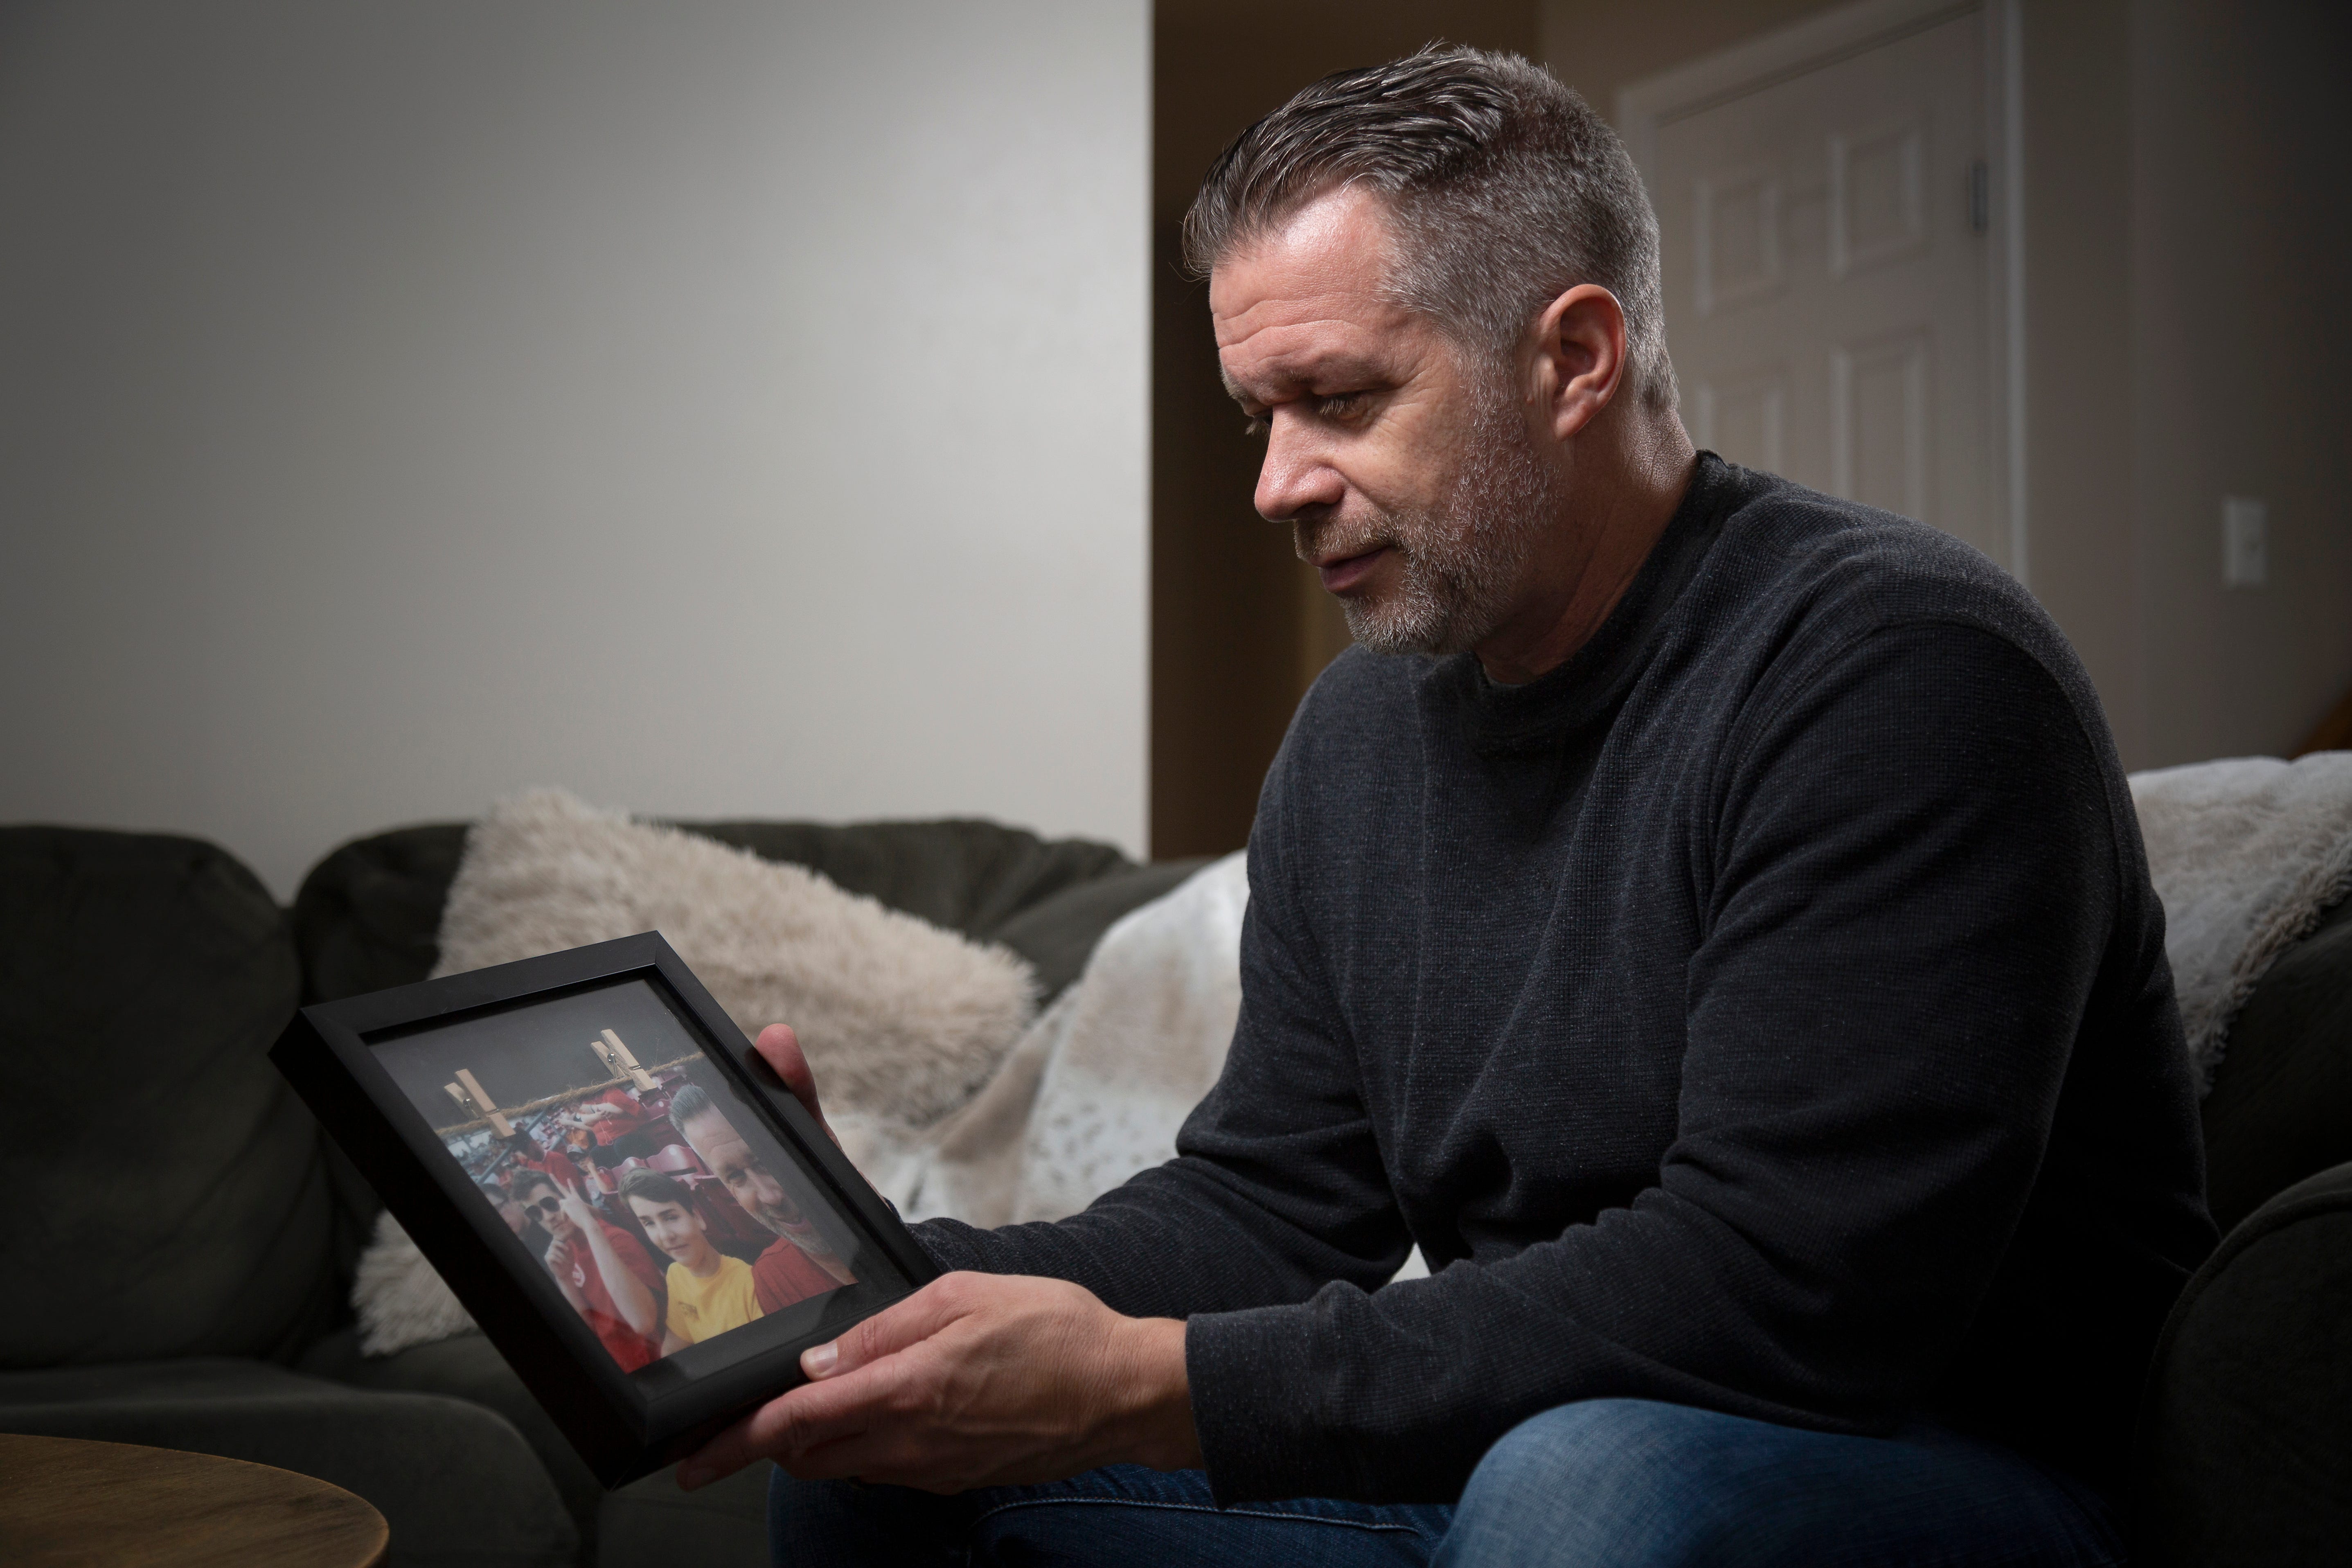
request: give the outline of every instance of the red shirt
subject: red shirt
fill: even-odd
[[[641,1105],[624,1089],[614,1088],[586,1103],[601,1103],[613,1107],[619,1114],[597,1120],[591,1128],[599,1146],[606,1146],[649,1125],[649,1118]]]
[[[566,1244],[555,1265],[560,1273],[568,1263],[570,1280],[589,1305],[583,1316],[617,1364],[625,1371],[634,1371],[658,1357],[658,1342],[636,1332],[620,1312],[601,1274],[595,1257],[583,1240]],[[598,1221],[615,1256],[656,1298],[657,1322],[661,1316],[662,1274],[648,1257],[637,1237],[614,1224]]]
[[[779,1237],[761,1254],[752,1265],[755,1297],[762,1313],[772,1313],[794,1303],[841,1287],[841,1282],[810,1258],[789,1239]]]

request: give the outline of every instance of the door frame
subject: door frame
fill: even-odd
[[[1981,14],[1985,26],[1984,116],[1988,173],[1988,432],[1997,482],[1992,488],[1994,537],[2007,539],[2010,572],[2022,584],[2030,583],[2027,512],[2021,0],[1857,0],[1626,86],[1618,95],[1616,120],[1620,133],[1655,200],[1656,142],[1660,127],[1887,43],[1972,14]]]

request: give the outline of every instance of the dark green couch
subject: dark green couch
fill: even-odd
[[[12,1221],[0,1235],[0,1430],[112,1438],[248,1458],[322,1477],[367,1497],[391,1520],[395,1563],[688,1563],[716,1568],[764,1563],[763,1476],[753,1472],[689,1498],[661,1474],[608,1494],[597,1486],[484,1340],[472,1334],[372,1362],[357,1355],[346,1305],[352,1265],[377,1205],[267,1065],[265,1052],[297,1001],[346,995],[424,976],[465,830],[450,824],[388,833],[345,847],[312,871],[289,915],[231,857],[190,839],[51,828],[0,829],[0,1055],[15,1091],[0,1155]],[[2148,1381],[2133,1500],[2140,1563],[2284,1563],[2339,1560],[2352,1524],[2352,900],[2277,962],[2240,1016],[2205,1115],[2212,1204],[2228,1238],[2176,1307]],[[1116,917],[1171,887],[1196,863],[1138,868],[1110,849],[973,823],[888,824],[846,828],[739,822],[697,829],[769,857],[814,866],[845,887],[1026,954],[1058,991]]]
[[[379,1205],[265,1059],[294,1006],[424,978],[434,963],[440,911],[464,842],[462,824],[395,830],[344,847],[312,870],[289,912],[225,851],[187,838],[46,827],[0,828],[0,1058],[13,1087],[0,1160],[11,1217],[0,1236],[0,1430],[119,1440],[227,1455],[312,1474],[364,1496],[388,1517],[394,1564],[691,1564],[709,1568],[765,1563],[764,1467],[689,1497],[664,1473],[605,1493],[484,1339],[472,1333],[373,1361],[359,1355],[348,1305],[352,1269]],[[1029,957],[1051,994],[1069,984],[1108,924],[1177,883],[1198,861],[1139,867],[1103,844],[1055,841],[979,821],[827,826],[774,823],[689,825],[715,838],[819,869],[844,887]]]

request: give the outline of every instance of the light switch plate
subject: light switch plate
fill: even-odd
[[[2224,497],[2221,509],[2222,576],[2224,587],[2257,587],[2265,584],[2267,573],[2266,503],[2258,498]]]

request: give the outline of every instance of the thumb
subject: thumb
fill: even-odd
[[[813,1381],[820,1381],[855,1371],[931,1337],[971,1310],[965,1284],[971,1276],[950,1273],[858,1324],[832,1342],[812,1347],[801,1354],[802,1372]]]
[[[757,1053],[774,1069],[786,1087],[838,1146],[840,1141],[824,1119],[814,1077],[793,1029],[787,1025],[772,1024],[763,1028],[754,1043]]]

